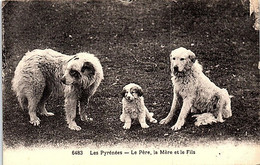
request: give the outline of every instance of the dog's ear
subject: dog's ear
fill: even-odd
[[[192,51],[188,50],[189,52],[189,58],[194,64],[196,60],[196,57],[194,53]]]
[[[128,92],[124,89],[123,89],[120,94],[121,94],[122,97],[125,97],[125,93]]]
[[[94,75],[95,74],[95,70],[93,65],[89,62],[85,62],[82,67],[81,70],[81,72],[85,73],[83,72],[87,71],[89,71],[87,72],[91,75]]]
[[[139,97],[143,96],[143,90],[141,88],[137,88],[136,90],[136,94],[137,93]]]

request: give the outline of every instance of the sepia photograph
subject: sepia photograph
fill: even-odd
[[[17,1],[1,1],[2,27],[2,130],[3,165],[25,164],[30,165],[59,164],[63,165],[104,164],[163,164],[167,165],[182,164],[231,164],[260,164],[260,91],[259,80],[260,76],[259,35],[260,24],[259,1],[254,0],[89,0],[17,0]]]

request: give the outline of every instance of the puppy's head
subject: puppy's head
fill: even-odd
[[[173,50],[170,55],[171,66],[171,70],[174,75],[177,75],[186,71],[190,69],[195,62],[196,61],[196,57],[194,53],[192,51],[185,49],[187,48],[180,47],[180,48]]]
[[[93,56],[92,54],[84,53],[80,53],[71,58],[67,63],[67,64],[64,68],[64,74],[61,80],[65,85],[77,85],[82,87],[85,88],[92,84],[96,71],[93,63],[91,59]]]
[[[127,101],[131,102],[135,100],[135,99],[139,99],[142,95],[143,97],[143,92],[142,88],[138,85],[133,83],[129,83],[131,84],[126,85],[123,89],[121,93],[122,97],[124,97]]]

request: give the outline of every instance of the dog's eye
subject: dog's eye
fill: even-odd
[[[73,77],[78,78],[80,78],[80,73],[78,71],[74,70],[70,70],[69,74]]]
[[[177,58],[174,57],[171,59],[175,60]]]
[[[180,58],[181,61],[185,60],[183,59],[185,58]]]

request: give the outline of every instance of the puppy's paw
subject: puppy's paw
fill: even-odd
[[[171,121],[167,118],[162,119],[159,123],[160,124],[166,124],[170,122]]]
[[[157,123],[157,120],[153,118],[149,121],[152,123]]]
[[[81,129],[81,127],[77,125],[72,124],[71,123],[68,127],[72,130],[80,131]]]
[[[126,124],[126,122],[123,127],[123,129],[130,129],[131,125],[130,124]]]
[[[37,116],[37,118],[30,121],[29,121],[32,125],[36,126],[40,125],[40,120]]]

